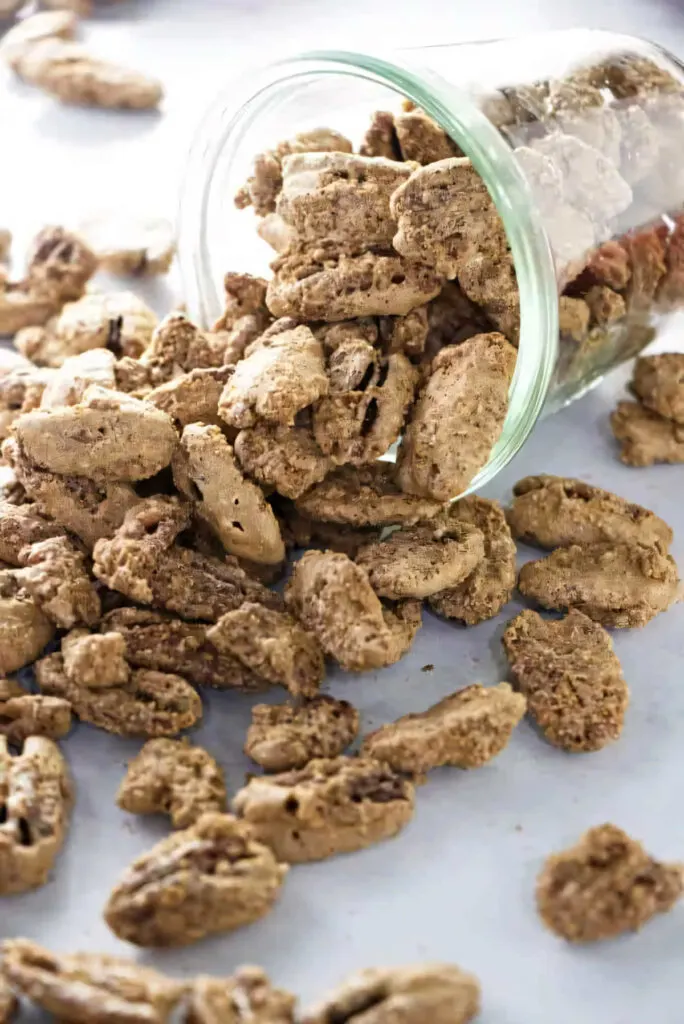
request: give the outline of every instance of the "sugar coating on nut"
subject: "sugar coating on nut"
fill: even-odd
[[[399,160],[403,159],[396,132],[394,115],[387,111],[377,111],[372,114],[370,124],[364,135],[359,151],[362,156],[371,157],[382,157],[389,160]]]
[[[97,269],[97,259],[95,255],[78,235],[59,226],[48,226],[40,231],[34,239],[28,259],[27,282],[32,289],[36,289],[42,294],[48,294],[54,297],[60,305],[79,299],[84,293],[86,285]]]
[[[135,814],[168,814],[174,828],[187,828],[205,813],[226,811],[226,788],[222,770],[213,757],[201,747],[190,745],[187,740],[176,740],[161,738],[147,741],[139,753],[129,762],[126,775],[119,788],[116,801],[121,808]]]
[[[63,638],[61,646],[65,672],[69,680],[81,687],[96,689],[124,686],[130,681],[130,671],[126,656],[126,644],[124,638],[116,632],[108,632],[100,634],[92,634],[84,629],[73,630]]]
[[[145,400],[169,415],[179,429],[193,423],[222,425],[218,413],[219,400],[225,385],[233,371],[230,366],[218,368],[202,368],[190,371],[160,385],[145,395]]]
[[[434,499],[407,494],[400,490],[395,480],[396,474],[394,465],[380,462],[361,469],[345,467],[332,473],[298,500],[295,505],[301,513],[314,519],[355,527],[378,526],[389,526],[401,523],[411,525],[421,520],[430,518],[438,513],[443,503]]]
[[[547,859],[537,881],[536,894],[537,909],[544,924],[560,937],[571,942],[591,942],[614,937],[629,931],[637,931],[656,914],[669,912],[681,896],[684,885],[682,865],[659,862],[648,855],[643,846],[615,825],[605,824],[588,830],[576,845]]]
[[[95,253],[102,269],[118,276],[137,276],[142,277],[166,274],[169,270],[175,254],[175,232],[172,224],[166,219],[122,214],[117,211],[91,217],[80,225],[80,232]]]
[[[40,407],[44,409],[56,408],[78,404],[91,384],[96,384],[105,388],[117,390],[116,358],[113,352],[104,348],[96,348],[68,358],[51,376],[41,398]]]
[[[252,708],[252,721],[247,733],[244,750],[249,757],[269,772],[280,772],[302,767],[315,758],[332,758],[342,754],[354,739],[359,729],[359,714],[350,703],[327,696],[318,696],[299,704],[257,705]]]
[[[283,496],[293,499],[298,498],[316,484],[321,482],[332,467],[330,458],[322,452],[309,430],[303,427],[290,427],[261,421],[251,428],[240,431],[234,445],[234,450],[244,471],[259,482],[262,486],[273,487]]]
[[[591,310],[585,299],[566,296],[559,296],[559,332],[562,339],[570,339],[576,342],[581,342],[587,335],[591,319]]]
[[[684,353],[665,353],[657,355],[640,357],[635,363],[631,388],[645,406],[660,415],[679,424],[684,424]]]
[[[461,155],[460,149],[439,125],[421,110],[416,109],[408,111],[404,111],[395,117],[394,122],[397,139],[403,160],[416,162],[424,165]]]
[[[226,335],[203,332],[181,312],[173,312],[163,319],[152,333],[149,343],[140,357],[140,363],[147,369],[150,385],[155,388],[181,374],[198,368],[221,367],[224,363],[224,351],[226,344]]]
[[[53,537],[33,544],[22,550],[19,557],[22,568],[17,571],[17,578],[31,595],[46,616],[62,629],[69,629],[78,624],[93,626],[101,616],[100,601],[92,581],[85,557],[67,537]]]
[[[30,693],[11,680],[0,678],[0,731],[7,739],[8,744],[12,747],[20,748],[29,736],[41,736],[55,740],[64,737],[70,730],[72,721],[71,706],[66,700]]]
[[[201,976],[194,978],[187,996],[187,1024],[214,1024],[218,1021],[230,1021],[239,1006],[238,1012],[246,1014],[248,1019],[266,1024],[294,1024],[296,998],[287,991],[272,986],[267,975],[260,967],[239,967],[232,976],[225,978]]]
[[[602,326],[612,324],[620,320],[625,316],[627,309],[623,296],[605,285],[595,285],[585,294],[585,300],[590,310],[592,321]]]
[[[604,626],[618,628],[643,626],[659,613],[666,610],[676,600],[679,582],[676,564],[673,559],[656,548],[630,543],[599,542],[582,546],[574,545],[556,550],[543,559],[525,564],[520,571],[518,586],[522,594],[535,600],[544,607],[559,610],[576,608]]]
[[[666,551],[672,542],[672,529],[653,512],[637,504],[629,502],[612,493],[577,479],[542,475],[523,478],[514,487],[514,500],[507,513],[507,520],[515,537],[544,548],[566,547],[572,544],[587,544],[601,542],[633,542],[645,545],[654,545]]]
[[[675,464],[684,462],[684,425],[668,419],[647,408],[640,403],[623,401],[618,404],[610,419],[612,431],[621,446],[620,458],[627,465],[643,467],[659,463],[668,463]]]
[[[253,777],[232,802],[236,813],[250,825],[255,836],[271,848],[278,859],[290,863],[311,861],[358,850],[395,836],[413,817],[415,791],[412,783],[385,765],[368,758],[339,757],[311,761],[301,769],[265,777]]]
[[[14,571],[2,570],[0,574],[0,675],[7,675],[35,661],[55,634],[55,627],[17,578]]]
[[[21,565],[19,556],[22,548],[49,538],[63,536],[64,532],[59,524],[41,515],[32,504],[17,505],[4,501],[0,501],[0,561],[16,566]]]
[[[463,264],[459,272],[459,285],[468,299],[481,308],[484,314],[495,328],[517,347],[519,339],[520,325],[520,313],[519,292],[513,258],[503,237],[501,251],[494,255],[477,255]]]
[[[268,847],[259,842],[249,825],[226,814],[207,813],[186,830],[174,832],[132,863],[110,895],[104,914],[107,924],[119,938],[143,947],[176,947],[189,944],[208,935],[231,931],[261,918],[273,908],[288,870],[286,865],[280,863]]]
[[[610,637],[604,628],[575,608],[560,620],[545,620],[536,612],[524,611],[508,625],[502,640],[516,682],[527,700],[528,711],[551,744],[571,752],[595,751],[620,737],[629,700],[629,692]]]
[[[0,379],[0,437],[5,438],[10,435],[14,422],[23,414],[39,407],[45,390],[53,375],[52,371],[31,367],[26,369],[20,368],[11,371]]]

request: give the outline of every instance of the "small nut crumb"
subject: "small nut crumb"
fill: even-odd
[[[252,708],[252,723],[248,729],[244,752],[268,772],[280,772],[302,767],[314,758],[334,758],[341,754],[353,741],[359,729],[359,714],[350,703],[327,696],[318,696],[301,704],[257,705]]]
[[[296,507],[299,512],[313,519],[355,527],[378,526],[389,526],[399,524],[412,525],[421,520],[430,518],[439,512],[443,503],[432,499],[403,493],[395,483],[396,470],[392,464],[379,462],[361,469],[344,467],[330,474],[319,484],[315,486],[296,502]]]
[[[636,361],[631,386],[633,391],[645,407],[678,424],[684,424],[684,353],[665,353],[660,355],[642,356]]]
[[[480,767],[499,754],[507,745],[513,730],[523,717],[526,704],[524,697],[513,692],[507,682],[488,688],[475,684],[458,691],[421,713],[406,715],[370,734],[364,740],[360,754],[389,764],[396,771],[419,775],[443,765],[453,765],[464,769]]]
[[[538,878],[536,892],[537,909],[545,925],[559,936],[571,942],[591,942],[638,930],[656,914],[669,912],[682,894],[684,879],[682,865],[656,861],[648,855],[641,844],[613,824],[604,824],[587,831],[575,846],[548,858]]]
[[[202,976],[193,979],[187,999],[186,1024],[216,1024],[221,1021],[229,1022],[235,1015],[236,1011],[255,1024],[294,1024],[296,998],[287,991],[272,986],[266,974],[260,967],[239,967],[232,976],[225,978]]]
[[[187,740],[161,739],[148,740],[135,758],[129,762],[127,772],[117,794],[117,804],[123,809],[135,814],[168,814],[174,829],[182,829],[193,825],[204,813],[226,811],[226,788],[222,770],[212,756],[201,747],[190,745]]]
[[[572,609],[563,619],[546,621],[536,612],[524,611],[509,624],[503,636],[503,645],[510,663],[512,673],[527,701],[528,711],[551,744],[571,752],[595,751],[620,738],[629,698],[629,692],[610,637],[604,628],[576,609]]]
[[[25,743],[29,736],[40,736],[55,740],[62,738],[70,731],[72,722],[71,707],[68,701],[59,698],[42,696],[27,692],[14,681],[0,678],[0,733],[5,736],[10,747],[19,748]]]
[[[620,458],[625,464],[640,467],[648,466],[658,463],[684,463],[684,425],[665,418],[639,403],[623,401],[619,403],[610,420],[613,433],[621,445]]]
[[[338,757],[311,761],[303,768],[271,776],[253,777],[236,796],[233,803],[236,813],[251,826],[254,836],[273,850],[277,858],[288,863],[312,861],[365,848],[375,843],[395,836],[413,817],[415,792],[413,784],[381,763],[367,758]]]
[[[231,931],[261,918],[271,910],[279,895],[288,867],[277,861],[270,849],[257,840],[255,832],[249,825],[226,814],[208,813],[186,830],[174,832],[133,862],[111,894],[104,912],[106,923],[119,938],[143,947],[177,947],[190,944],[208,935]]]
[[[71,682],[88,689],[101,689],[124,686],[130,681],[130,671],[126,657],[126,643],[124,637],[115,632],[108,632],[101,634],[91,634],[83,629],[73,630],[62,639],[61,649],[64,665],[64,671]]]
[[[95,216],[82,223],[79,230],[97,257],[101,268],[117,276],[149,277],[168,273],[176,251],[175,234],[173,226],[168,220],[143,216],[139,217],[120,211]]]

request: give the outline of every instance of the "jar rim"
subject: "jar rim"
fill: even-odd
[[[558,353],[558,305],[556,272],[548,237],[528,184],[507,143],[467,94],[430,69],[415,65],[403,54],[390,60],[360,52],[315,49],[263,67],[236,88],[235,82],[217,98],[207,112],[191,147],[182,188],[179,215],[179,259],[189,312],[205,326],[210,318],[209,307],[216,308],[215,281],[207,239],[209,196],[213,171],[222,155],[239,145],[241,137],[272,96],[297,78],[346,74],[382,85],[413,101],[435,120],[466,153],[485,183],[503,221],[515,267],[519,293],[521,327],[516,367],[509,395],[509,407],[503,430],[484,468],[474,477],[464,495],[480,488],[502,470],[523,445],[541,414],[551,382]]]

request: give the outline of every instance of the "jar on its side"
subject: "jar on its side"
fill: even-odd
[[[684,137],[684,67],[654,45],[628,36],[589,30],[572,30],[483,43],[444,45],[406,51],[390,60],[343,52],[314,52],[274,65],[227,89],[207,113],[191,151],[180,207],[180,256],[185,296],[190,314],[206,326],[216,321],[223,307],[223,276],[228,269],[264,275],[275,253],[257,234],[254,212],[236,209],[234,197],[251,173],[254,155],[271,150],[279,141],[327,125],[361,145],[373,111],[387,111],[386,125],[399,159],[423,159],[400,145],[408,121],[425,115],[443,131],[453,153],[467,155],[487,187],[505,228],[519,304],[518,358],[504,430],[487,463],[468,488],[480,488],[504,467],[525,441],[539,416],[577,398],[612,368],[640,352],[669,322],[669,315],[684,302],[684,165],[678,157]],[[497,281],[468,281],[459,283],[496,326]]]

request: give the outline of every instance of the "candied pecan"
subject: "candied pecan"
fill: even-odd
[[[255,1024],[294,1024],[294,1011],[296,998],[287,991],[273,987],[266,974],[260,967],[239,967],[233,975],[226,978],[200,976],[193,979],[187,999],[185,1024],[216,1024],[220,1021],[231,1022],[237,1013]]]
[[[41,398],[40,407],[46,409],[75,405],[81,402],[86,390],[90,385],[95,384],[105,388],[116,389],[117,381],[115,369],[116,363],[116,356],[109,349],[97,348],[67,358],[61,366],[52,372]]]
[[[471,337],[491,331],[491,326],[483,312],[470,301],[456,282],[450,281],[444,285],[439,295],[428,304],[428,333],[426,341],[426,349],[431,356],[436,354],[443,346],[461,343]]]
[[[117,276],[134,276],[143,277],[165,274],[169,271],[176,249],[174,228],[170,221],[162,218],[140,217],[118,211],[94,216],[80,225],[80,232],[96,255],[101,268]]]
[[[608,241],[601,246],[590,256],[586,270],[587,277],[595,284],[606,285],[617,291],[623,291],[629,282],[632,271],[629,256],[623,244],[616,241]]]
[[[406,598],[425,598],[458,584],[469,576],[484,556],[484,540],[482,532],[476,527],[452,518],[447,514],[429,521],[395,531],[385,540],[372,542],[361,548],[355,560],[368,574],[371,585],[379,596],[395,600]]]
[[[286,590],[286,604],[308,630],[317,636],[325,652],[336,659],[348,671],[362,671],[392,664],[400,659],[410,646],[421,623],[420,604],[415,601],[406,601],[391,611],[384,608],[372,588],[367,573],[345,555],[338,553],[309,551],[295,566]]]
[[[681,896],[684,888],[684,871],[681,865],[660,862],[649,856],[640,843],[612,824],[603,824],[587,831],[576,845],[547,859],[537,880],[536,893],[537,909],[545,925],[559,936],[571,942],[589,942],[613,937],[628,931],[637,931],[655,914],[668,912]]]
[[[631,274],[625,294],[626,302],[630,310],[649,309],[653,303],[660,284],[666,272],[665,250],[660,227],[623,237],[620,241],[630,260]]]
[[[97,258],[79,236],[59,226],[50,226],[43,229],[34,239],[28,260],[27,280],[31,286],[56,296],[60,304],[78,299],[84,294],[86,284],[97,270]]]
[[[42,338],[42,327],[60,308],[61,303],[57,295],[51,291],[33,287],[29,281],[15,282],[4,282],[4,269],[0,277],[0,335],[13,334],[26,330]]]
[[[177,612],[183,618],[215,621],[228,611],[240,606],[247,599],[278,608],[282,602],[278,596],[247,575],[232,557],[223,561],[174,544],[175,537],[188,525],[187,511],[169,499],[153,498],[141,502],[127,514],[122,525],[111,540],[101,539],[94,547],[94,574],[112,589],[120,591],[132,600]]]
[[[609,635],[604,628],[576,609],[559,620],[546,621],[535,611],[524,611],[508,625],[502,640],[514,678],[527,700],[528,711],[550,743],[571,752],[595,751],[620,737],[629,700],[629,692]]]
[[[622,319],[626,313],[626,304],[623,296],[606,286],[595,285],[585,294],[585,300],[590,310],[592,321],[602,326],[614,323]]]
[[[0,875],[0,894],[5,895],[22,892],[39,887],[45,883],[63,844],[73,801],[73,789],[67,765],[56,744],[50,739],[40,736],[28,736],[20,754],[12,755],[8,750],[6,735],[0,735]]]
[[[383,157],[390,160],[401,161],[403,158],[397,135],[394,116],[391,112],[383,111],[375,111],[371,117],[371,122],[363,137],[359,151],[362,156],[369,157]]]
[[[141,364],[147,369],[150,386],[156,387],[186,372],[201,368],[221,367],[224,361],[223,357],[226,340],[223,336],[203,332],[181,312],[173,312],[161,321],[152,334],[148,345],[140,357]]]
[[[437,123],[420,109],[401,112],[394,119],[395,132],[403,161],[413,161],[423,165],[427,165],[450,158],[462,156],[460,148]]]
[[[328,385],[321,346],[308,327],[302,325],[275,334],[267,340],[262,337],[259,347],[238,363],[232,376],[227,382],[219,403],[219,413],[226,422],[235,427],[242,428],[254,426],[258,419],[262,418],[272,422],[293,425],[298,412],[311,404],[328,391]]]
[[[59,524],[43,516],[30,504],[17,505],[4,501],[0,501],[0,561],[16,566],[20,565],[19,552],[26,546],[51,538],[63,536],[65,532]]]
[[[80,720],[117,735],[153,737],[172,736],[196,723],[202,716],[202,703],[194,688],[181,677],[146,669],[135,669],[130,674],[128,682],[118,686],[93,688],[67,676],[63,654],[55,653],[35,663],[35,673],[41,692],[51,696],[62,697],[70,702],[74,713]]]
[[[382,527],[356,527],[311,519],[297,511],[293,503],[276,497],[272,501],[281,524],[281,531],[288,548],[305,548],[310,547],[341,552],[353,559],[362,545],[380,537]]]
[[[429,603],[433,610],[444,617],[463,621],[470,626],[494,617],[510,599],[516,582],[516,550],[502,507],[495,501],[475,496],[468,496],[449,507],[449,520],[472,525],[482,532],[484,541],[484,556],[470,575],[458,586],[438,592],[429,598]]]
[[[31,45],[45,38],[74,39],[78,22],[74,11],[60,9],[55,11],[45,11],[22,19],[4,34],[0,48],[0,58],[15,71],[22,56]],[[22,6],[21,0],[10,0],[10,13]],[[6,0],[0,6],[0,16],[4,16]]]
[[[288,703],[281,705],[255,705],[252,709],[252,723],[248,729],[244,750],[247,755],[269,772],[280,772],[301,767],[316,758],[336,758],[352,743],[359,729],[359,713],[349,702],[322,695],[295,705]]]
[[[575,342],[580,342],[588,335],[591,317],[591,310],[584,298],[575,298],[563,295],[559,299],[559,330],[561,339],[570,339]]]
[[[672,540],[672,530],[666,523],[651,511],[637,504],[631,503],[610,492],[576,479],[544,475],[525,477],[514,486],[514,500],[506,515],[514,537],[544,548],[566,547],[572,544],[584,544],[602,542],[630,542],[656,546],[667,552]]]
[[[316,484],[323,480],[332,465],[328,456],[324,455],[308,429],[301,427],[291,427],[259,421],[254,427],[240,431],[235,441],[234,450],[244,470],[262,485],[273,487],[281,494],[289,498],[298,498]]]
[[[432,499],[410,495],[400,491],[395,481],[395,467],[388,463],[376,463],[370,466],[359,469],[344,467],[332,473],[298,500],[295,505],[300,512],[314,519],[357,527],[395,525],[399,523],[410,525],[437,514],[442,506],[441,502]]]
[[[8,745],[18,748],[31,736],[42,736],[51,739],[63,738],[70,730],[72,720],[70,703],[63,699],[32,694],[26,691],[14,681],[0,678],[0,734],[6,736]]]
[[[478,335],[459,345],[443,349],[434,360],[430,377],[419,397],[406,430],[399,457],[398,481],[404,491],[445,501],[457,496],[466,489],[487,460],[501,433],[508,407],[508,394],[515,366],[516,352],[501,334]]]
[[[296,240],[296,233],[276,212],[268,213],[259,220],[257,227],[257,234],[278,253],[285,253]]]
[[[271,318],[265,303],[267,284],[265,279],[244,273],[229,272],[224,275],[225,307],[221,318],[214,324],[213,331],[229,331],[239,324],[243,322],[246,317],[253,316],[263,331]]]
[[[663,354],[641,357],[635,363],[631,388],[643,405],[662,416],[679,424],[684,424],[684,353],[663,353]]]
[[[628,465],[642,467],[660,463],[684,463],[684,426],[666,418],[636,402],[621,401],[611,416],[611,427],[614,435],[621,444],[620,459]]]
[[[14,672],[35,660],[55,635],[55,627],[41,610],[16,577],[14,570],[2,570],[0,574],[0,676]]]
[[[170,417],[153,406],[124,394],[91,385],[77,405],[56,409],[36,410],[23,414],[14,425],[15,435],[28,458],[38,466],[62,475],[77,475],[95,479],[133,481],[151,477],[169,464],[179,438]]]
[[[221,653],[207,638],[208,625],[200,623],[189,623],[155,611],[126,607],[113,609],[102,620],[101,627],[103,631],[120,634],[125,642],[125,657],[130,665],[180,675],[196,685],[205,685],[220,689],[238,689],[252,692],[263,690],[269,684],[250,670],[230,652]]]
[[[233,372],[232,367],[227,366],[219,368],[202,368],[190,371],[160,385],[145,395],[145,400],[171,417],[177,427],[182,428],[192,423],[216,424],[220,426],[222,422],[218,414],[218,404],[223,389]]]
[[[314,333],[323,346],[325,351],[328,355],[334,352],[341,346],[349,342],[365,342],[372,347],[377,344],[379,337],[378,319],[373,317],[361,317],[353,319],[330,323],[322,323],[315,327]]]
[[[295,696],[313,696],[317,693],[325,673],[323,652],[315,635],[302,627],[292,616],[246,600],[240,607],[222,616],[214,627],[208,631],[207,638],[219,651],[236,657],[257,676],[284,686]]]
[[[168,814],[175,829],[190,827],[205,813],[226,811],[226,788],[222,770],[213,757],[201,747],[190,745],[187,740],[176,740],[161,738],[147,741],[133,760],[128,763],[127,773],[118,790],[117,803],[124,810],[137,814]]]
[[[432,305],[439,300],[438,296],[431,304],[418,307],[405,316],[391,316],[379,318],[379,334],[383,350],[388,354],[401,353],[410,359],[419,359],[424,352],[430,328],[429,311]]]
[[[65,673],[69,680],[78,686],[90,689],[100,689],[126,685],[130,678],[130,671],[126,657],[126,640],[116,632],[106,632],[102,634],[91,634],[85,629],[75,629],[62,639],[61,649]]]
[[[432,267],[409,261],[391,251],[340,254],[333,246],[323,243],[317,248],[294,248],[273,262],[274,277],[269,283],[267,298],[269,308],[274,316],[291,316],[306,320],[340,321],[360,317],[379,315],[404,315],[433,298],[441,289],[444,280]]]
[[[31,1001],[58,1019],[83,1024],[96,1021],[100,1024],[167,1024],[173,1009],[182,996],[185,986],[149,968],[123,959],[91,953],[56,955],[28,940],[12,939],[3,942],[3,974],[12,986]]]
[[[0,379],[0,438],[4,439],[10,435],[13,424],[23,413],[39,408],[45,390],[53,375],[53,371],[32,367],[28,369],[19,368],[12,370]]]
[[[544,607],[558,610],[576,608],[603,625],[615,628],[643,626],[659,613],[666,610],[675,601],[679,583],[676,564],[671,556],[663,554],[658,548],[641,546],[635,543],[600,542],[582,546],[574,545],[556,550],[545,558],[525,564],[520,571],[518,586],[522,594],[535,600]]]
[[[374,968],[361,971],[347,979],[320,1002],[306,1011],[301,1024],[366,1024],[389,1024],[400,1019],[404,1024],[467,1024],[478,1015],[480,1008],[480,987],[477,979],[454,965],[446,964],[420,964],[401,968]]]
[[[111,894],[104,913],[107,924],[118,937],[140,946],[169,947],[186,945],[211,934],[230,931],[259,919],[271,910],[278,896],[288,868],[277,861],[271,850],[260,842],[249,825],[226,814],[209,813],[185,830],[170,835],[132,863]]]
[[[681,93],[681,83],[676,76],[647,57],[625,53],[612,56],[592,68],[592,81],[597,87],[610,89],[618,99],[642,96],[649,93]]]
[[[18,558],[23,568],[16,571],[16,577],[32,597],[43,613],[60,628],[69,629],[78,624],[93,625],[99,620],[101,613],[100,601],[89,574],[85,557],[66,536],[55,536],[23,548]]]
[[[394,836],[407,824],[413,815],[415,790],[412,783],[381,763],[370,758],[343,757],[313,760],[300,769],[266,777],[253,777],[235,797],[233,805],[237,813],[252,827],[255,837],[268,845],[279,859],[291,863],[318,860],[341,853],[353,852]]]
[[[487,320],[512,343],[517,346],[519,338],[520,322],[519,294],[513,258],[507,248],[503,248],[495,259],[488,256],[477,256],[464,263],[459,273],[459,284],[466,297],[480,307]]]
[[[285,550],[278,523],[260,488],[242,475],[232,449],[219,427],[197,423],[186,426],[172,464],[174,481],[180,493],[190,499],[196,497],[194,504],[195,514],[218,538],[226,551],[256,563],[271,565],[281,563],[285,557]]]

